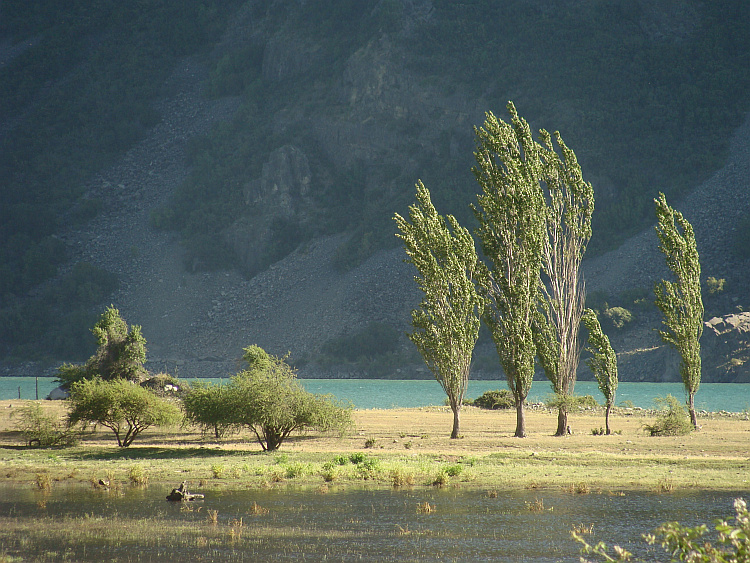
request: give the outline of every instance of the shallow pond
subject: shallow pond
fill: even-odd
[[[363,489],[327,490],[207,490],[205,500],[193,503],[168,503],[164,487],[126,488],[119,492],[80,487],[61,487],[46,494],[36,490],[2,485],[0,489],[0,555],[22,556],[24,560],[127,561],[471,561],[518,561],[533,562],[578,561],[579,547],[569,536],[573,526],[594,527],[586,541],[617,543],[643,557],[667,561],[660,548],[649,548],[640,536],[666,521],[676,520],[691,526],[733,516],[732,500],[740,495],[748,499],[748,491],[731,493],[679,492],[657,494],[626,492],[623,497],[602,493],[579,494],[551,490],[498,492],[414,488],[401,490]],[[217,523],[209,523],[212,512]]]

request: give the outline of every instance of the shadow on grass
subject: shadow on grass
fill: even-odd
[[[264,455],[263,451],[228,450],[201,448],[184,448],[131,446],[126,448],[104,449],[93,451],[83,451],[72,456],[82,460],[143,460],[156,459],[160,460],[198,458],[207,459],[219,457],[240,456],[246,457]]]

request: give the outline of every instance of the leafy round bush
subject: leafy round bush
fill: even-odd
[[[474,406],[487,409],[510,409],[515,407],[515,402],[512,393],[506,389],[501,390],[491,390],[487,391],[473,401]]]

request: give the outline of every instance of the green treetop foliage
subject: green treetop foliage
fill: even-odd
[[[120,315],[119,310],[110,305],[100,317],[92,330],[98,345],[96,353],[83,365],[76,365],[66,363],[59,367],[57,380],[64,388],[69,389],[72,383],[84,379],[99,377],[104,380],[123,379],[140,382],[147,376],[147,372],[143,366],[146,360],[146,341],[142,334],[142,328],[137,325],[128,326]]]
[[[588,345],[587,349],[591,354],[586,363],[596,377],[599,387],[605,399],[606,412],[605,416],[606,434],[610,435],[609,418],[611,409],[615,402],[616,391],[618,384],[617,356],[612,347],[608,338],[603,332],[595,311],[586,307],[582,320],[588,331]]]
[[[664,327],[659,333],[663,341],[676,349],[681,357],[680,372],[688,398],[688,407],[693,425],[697,428],[697,421],[694,404],[694,396],[700,386],[701,374],[700,339],[702,334],[704,309],[702,300],[700,280],[701,269],[695,236],[692,226],[683,216],[668,205],[665,194],[661,193],[655,201],[657,220],[656,231],[660,242],[659,247],[665,257],[667,266],[674,276],[674,281],[663,280],[655,284],[654,290],[656,298],[655,303],[662,313]]]
[[[397,213],[394,218],[400,231],[397,235],[403,242],[408,262],[413,263],[420,275],[414,278],[424,295],[419,307],[411,312],[414,331],[409,337],[418,349],[428,367],[446,392],[454,417],[451,438],[458,438],[460,431],[460,411],[469,378],[472,353],[477,340],[484,303],[473,282],[479,265],[472,235],[450,214],[444,219],[433,206],[428,189],[419,181],[416,186],[416,204],[409,206],[409,221]]]
[[[297,380],[295,370],[282,359],[268,354],[261,347],[251,346],[245,349],[245,359],[250,363],[250,367],[234,376],[225,391],[225,416],[220,422],[236,426],[243,426],[251,430],[264,451],[275,451],[292,432],[314,430],[324,432],[347,429],[352,423],[351,406],[339,404],[333,396],[309,393]]]
[[[483,317],[489,328],[510,388],[516,400],[517,416],[516,436],[525,437],[525,422],[523,405],[532,385],[536,350],[532,333],[532,319],[536,310],[545,233],[545,202],[540,183],[545,174],[542,158],[543,147],[533,140],[528,123],[519,116],[513,103],[509,102],[507,107],[511,117],[511,123],[506,123],[488,112],[483,127],[475,129],[476,148],[475,155],[477,164],[472,170],[483,192],[477,196],[479,207],[473,207],[479,226],[476,233],[481,242],[483,251],[492,264],[492,270],[485,269],[480,279],[481,290],[487,301]]]
[[[580,356],[579,328],[585,305],[585,287],[580,267],[592,230],[591,225],[594,208],[594,192],[591,184],[583,180],[581,169],[575,154],[564,142],[559,132],[555,132],[555,139],[561,155],[556,151],[550,133],[541,129],[540,134],[545,150],[540,154],[544,167],[543,185],[546,189],[546,235],[543,240],[540,314],[536,315],[534,323],[538,357],[556,393],[561,397],[556,435],[563,436],[567,429],[567,411],[565,398],[573,393]],[[547,340],[547,344],[540,344],[539,340]]]
[[[108,381],[97,378],[83,380],[73,383],[70,390],[68,422],[72,426],[81,423],[92,423],[101,425],[112,430],[120,447],[127,447],[145,430],[150,427],[177,424],[181,419],[181,414],[177,405],[134,382],[123,379],[115,379]]]

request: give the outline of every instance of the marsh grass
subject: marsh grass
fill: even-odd
[[[416,512],[419,514],[430,514],[435,513],[436,509],[435,505],[431,505],[428,501],[424,501],[417,504]]]
[[[37,473],[35,479],[35,483],[37,488],[42,491],[47,492],[51,491],[52,485],[52,481],[50,475],[47,473]]]
[[[149,477],[143,465],[141,464],[136,464],[129,469],[128,474],[128,478],[131,484],[138,486],[143,486],[149,483]]]
[[[578,482],[572,483],[569,487],[569,492],[576,494],[588,494],[592,491],[589,486],[586,482]]]
[[[525,501],[525,504],[528,511],[535,513],[541,513],[545,511],[544,502],[542,498],[536,498],[535,501]]]
[[[207,508],[206,514],[207,514],[206,518],[208,523],[212,525],[217,525],[218,523],[218,510],[208,509]]]

